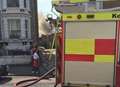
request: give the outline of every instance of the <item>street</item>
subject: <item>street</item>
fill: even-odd
[[[9,65],[9,68],[8,73],[9,71],[9,76],[32,76],[33,75],[32,72],[32,65],[30,64],[17,64],[15,65]],[[44,58],[43,60],[43,57],[40,61],[42,62],[40,62],[39,71],[39,75],[41,75],[48,71],[55,66],[55,55],[52,55],[50,60],[49,61],[48,57]]]
[[[8,78],[2,79],[4,80],[0,82],[0,87],[13,87],[14,84],[20,81],[33,78],[38,78],[38,76],[41,76],[47,72],[54,67],[55,67],[55,57],[52,57],[51,60],[45,60],[41,62],[39,69],[39,74],[36,75],[32,74],[32,68],[31,64],[21,64],[13,65],[9,65],[9,69],[8,72],[9,70],[8,76],[5,76]],[[54,75],[55,77],[54,73],[53,73],[49,75],[44,79],[46,80],[42,80],[42,84],[41,81],[33,86],[30,87],[53,87],[48,85],[49,84],[45,84],[48,83],[52,85],[54,85],[53,83],[55,82]],[[52,80],[48,79],[50,78],[54,78]],[[44,86],[45,85],[47,86]]]

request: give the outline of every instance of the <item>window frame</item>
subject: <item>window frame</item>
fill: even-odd
[[[10,0],[12,1],[8,0],[7,1],[7,7],[11,8],[14,7],[20,7],[20,4],[19,0]]]
[[[27,8],[27,0],[24,0],[24,8]]]
[[[7,23],[8,23],[8,36],[9,36],[9,39],[20,39],[21,38],[21,20],[20,19],[7,19]],[[15,26],[15,25],[17,25]],[[10,23],[11,22],[11,23]],[[16,23],[16,24],[15,23]],[[18,23],[18,24],[17,23]],[[13,28],[14,28],[14,29]]]
[[[27,39],[28,37],[28,21],[29,20],[25,19],[25,33]]]

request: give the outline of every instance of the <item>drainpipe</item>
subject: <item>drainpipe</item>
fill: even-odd
[[[32,29],[35,29],[33,30],[32,31],[32,36],[33,44],[36,44],[37,46],[38,42],[38,19],[37,6],[37,0],[31,0],[31,8],[32,14],[31,12],[32,18]]]
[[[0,6],[0,42],[2,38],[1,37],[2,36],[1,33],[1,15],[2,17],[1,12],[1,5]],[[1,4],[1,2],[0,3]]]

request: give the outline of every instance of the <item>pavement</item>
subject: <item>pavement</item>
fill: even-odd
[[[4,84],[0,83],[0,87],[14,87],[16,82],[16,83],[23,80],[27,80],[32,78],[34,79],[34,78],[39,78],[34,76],[11,76],[9,78],[11,78],[12,79]],[[31,86],[28,87],[54,87],[55,84],[55,78],[44,79],[40,81],[39,82]],[[22,84],[22,86],[26,84]],[[7,76],[8,77],[8,76]],[[28,84],[28,83],[27,83]]]

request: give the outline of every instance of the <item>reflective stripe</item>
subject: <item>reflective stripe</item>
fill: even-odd
[[[97,63],[100,62],[105,62],[114,63],[114,57],[116,56],[112,55],[86,55],[72,54],[65,54],[65,61],[80,61],[93,62]]]
[[[115,39],[96,39],[95,44],[95,54],[98,55],[114,55],[115,53]]]
[[[65,54],[65,61],[83,61],[90,62],[94,62],[94,55],[85,55],[73,54]]]
[[[89,54],[87,55],[91,54],[94,54],[95,52],[95,40],[93,39],[66,39],[65,42],[65,53],[68,54]]]
[[[95,55],[95,61],[93,62],[110,62],[114,63],[114,55]]]
[[[85,2],[96,1],[100,1],[98,2],[102,1],[100,2],[105,1],[116,1],[114,0],[68,0],[72,3],[80,3]]]
[[[91,0],[68,0],[72,3],[78,3],[85,2],[89,2]],[[95,0],[95,1],[96,1],[97,0]]]
[[[114,0],[68,0],[69,3],[81,3],[93,1],[100,1],[98,2],[103,1],[116,1]],[[63,2],[67,1],[65,0],[52,0],[52,4],[58,4],[62,1]]]
[[[96,39],[98,40],[90,39],[66,39],[65,42],[65,60],[68,61],[86,61],[101,62],[112,62],[112,63],[114,62],[114,58],[115,44],[115,40],[113,39]],[[97,44],[98,43],[100,44]]]
[[[67,13],[62,15],[63,17],[63,21],[91,21],[94,20],[92,21],[98,20],[96,21],[101,20],[101,21],[106,20],[120,20],[120,11],[115,11],[117,12],[105,12],[91,13],[77,13],[67,14]]]

